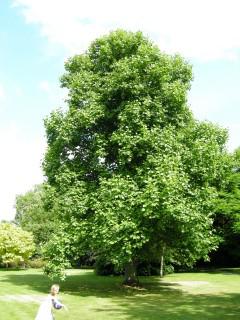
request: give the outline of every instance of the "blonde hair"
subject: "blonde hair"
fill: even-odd
[[[51,287],[50,293],[52,294],[50,295],[54,295],[59,292],[59,288],[60,288],[58,284],[53,284]]]

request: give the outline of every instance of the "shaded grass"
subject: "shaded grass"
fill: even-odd
[[[121,277],[103,277],[97,276],[90,270],[71,270],[66,281],[60,284],[61,288],[61,293],[60,297],[69,308],[69,312],[61,311],[56,312],[56,319],[88,320],[92,319],[107,320],[131,320],[135,319],[144,320],[196,320],[217,320],[240,319],[240,282],[240,269],[221,269],[210,272],[192,273],[182,273],[169,275],[162,279],[158,277],[141,277],[140,280],[142,284],[142,288],[132,288],[121,286]],[[11,295],[17,297],[24,295],[42,298],[46,295],[52,283],[40,270],[0,271],[0,319],[8,320],[33,320],[38,308],[38,302],[26,302],[14,300],[4,301],[4,297]]]

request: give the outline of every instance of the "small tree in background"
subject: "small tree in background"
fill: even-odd
[[[55,216],[52,212],[52,207],[54,196],[53,190],[49,186],[45,184],[41,184],[36,186],[31,190],[21,195],[17,195],[15,204],[16,210],[16,214],[14,222],[24,230],[27,231],[32,232],[36,246],[37,252],[40,253],[42,245],[48,241],[54,232],[55,226],[56,225]]]
[[[56,272],[52,261],[59,271],[71,255],[83,252],[89,249],[105,257],[119,267],[125,269],[125,283],[136,284],[136,265],[147,255],[158,257],[161,262],[167,252],[178,263],[192,264],[201,257],[207,259],[209,251],[217,247],[217,239],[212,232],[212,201],[225,173],[227,155],[225,151],[226,131],[210,123],[195,122],[187,104],[187,95],[192,77],[191,66],[178,55],[172,56],[163,53],[139,32],[134,33],[118,30],[93,42],[87,52],[69,59],[65,66],[66,71],[61,81],[62,86],[69,90],[68,112],[55,111],[45,120],[48,148],[44,162],[44,167],[48,182],[56,191],[55,208],[61,222],[58,236],[48,244],[48,255],[51,259],[48,270]]]
[[[20,228],[10,223],[3,222],[5,223],[0,223],[0,262],[4,264],[7,268],[10,265],[24,265],[28,260],[34,251],[35,247],[34,245],[33,236],[30,232],[24,231]]]
[[[230,170],[225,183],[215,203],[214,210],[215,213],[214,224],[217,231],[222,240],[218,252],[213,253],[213,263],[222,266],[238,266],[240,261],[240,254],[239,250],[240,242],[240,147],[233,152],[231,159],[230,166]]]

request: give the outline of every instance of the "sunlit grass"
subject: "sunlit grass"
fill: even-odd
[[[181,273],[169,275],[161,279],[157,277],[140,277],[142,286],[138,288],[122,287],[120,277],[103,277],[97,276],[90,270],[70,270],[67,281],[61,284],[60,298],[69,308],[68,312],[61,310],[55,312],[57,320],[67,319],[72,320],[88,320],[92,319],[101,320],[130,320],[134,319],[145,320],[206,320],[217,320],[240,319],[240,269],[227,269],[210,272],[188,273]],[[0,269],[0,319],[9,320],[34,320],[40,302],[47,294],[52,283],[40,270],[32,270],[8,271]]]

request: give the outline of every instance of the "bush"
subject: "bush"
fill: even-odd
[[[159,277],[160,271],[160,267],[159,263],[149,262],[141,262],[137,267],[137,275],[140,276],[153,276],[158,275]],[[164,265],[164,275],[169,274],[174,272],[174,267],[171,265]]]
[[[119,275],[123,274],[123,270],[117,270],[115,266],[105,258],[104,257],[100,257],[96,259],[95,268],[95,273],[98,275]],[[159,276],[160,272],[160,267],[159,263],[155,262],[151,262],[143,261],[137,265],[137,276]],[[164,265],[164,275],[169,274],[174,272],[174,268],[173,266],[169,264],[170,265]]]
[[[122,274],[122,272],[117,270],[116,269],[114,265],[111,262],[107,261],[107,259],[103,257],[100,257],[96,259],[95,266],[95,273],[98,275],[118,275]]]
[[[29,260],[28,262],[28,266],[32,268],[43,268],[45,266],[46,262],[41,258],[36,258],[32,260]]]
[[[23,230],[15,225],[11,223],[6,222],[2,222],[0,225],[0,262],[7,267],[13,267],[24,266],[34,251],[35,245],[33,241],[33,237],[32,233]]]
[[[79,257],[71,259],[71,266],[74,268],[88,269],[93,268],[94,264],[95,266],[96,258],[93,252],[86,252],[85,255],[83,255]]]

